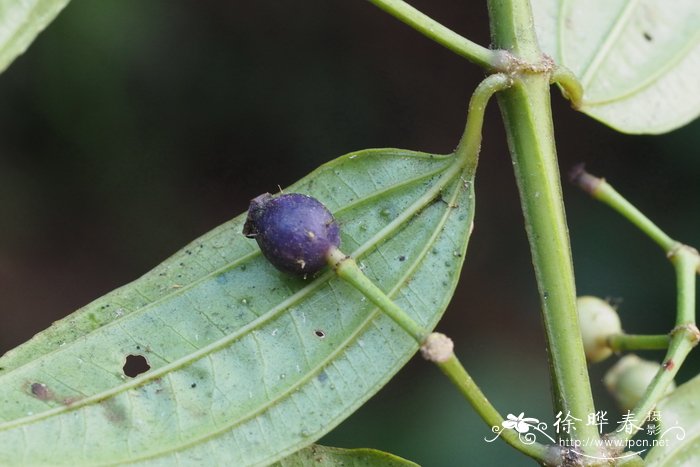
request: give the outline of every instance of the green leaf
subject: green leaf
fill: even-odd
[[[25,51],[36,37],[58,14],[67,4],[69,0],[0,0],[0,72],[4,71],[14,59]]]
[[[324,467],[336,467],[340,466],[349,467],[417,467],[419,465],[389,453],[371,449],[345,449],[316,445],[312,445],[297,452],[275,464],[275,467],[303,467],[307,466]]]
[[[658,445],[651,450],[645,460],[647,466],[661,467],[672,466],[695,466],[700,465],[700,407],[698,403],[700,396],[700,374],[680,386],[673,392],[660,401],[656,409],[661,418],[659,426],[660,430]]]
[[[676,0],[669,2],[654,0],[531,0],[539,40],[543,51],[574,72],[582,83],[584,90],[583,112],[620,131],[628,133],[663,133],[685,125],[700,115],[700,93],[698,89],[698,76],[700,72],[700,2],[696,0]]]
[[[328,270],[307,281],[280,273],[262,257],[255,242],[242,236],[243,214],[199,238],[140,279],[93,302],[0,358],[0,465],[58,463],[68,464],[140,462],[170,465],[174,462],[242,465],[271,463],[312,443],[353,412],[382,387],[417,350],[417,344],[367,300]],[[466,249],[473,213],[473,184],[455,163],[454,157],[387,149],[352,153],[326,164],[286,190],[313,195],[327,205],[340,221],[343,251],[354,255],[367,275],[423,326],[433,328],[446,307],[456,285]],[[130,379],[122,368],[129,355],[146,357],[151,370]]]

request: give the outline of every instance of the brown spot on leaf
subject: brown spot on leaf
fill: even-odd
[[[40,400],[45,401],[53,399],[53,394],[48,388],[45,384],[36,382],[30,385],[30,390],[33,396]]]
[[[60,401],[63,405],[70,406],[75,403],[81,400],[83,398],[81,397],[67,397]]]
[[[121,406],[113,399],[108,399],[101,402],[100,405],[103,408],[106,419],[110,422],[117,424],[124,424],[127,418],[125,409]]]

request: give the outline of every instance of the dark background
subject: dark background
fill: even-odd
[[[360,0],[298,2],[75,0],[0,79],[0,355],[95,298],[140,276],[190,240],[245,210],[251,197],[291,183],[322,163],[350,151],[372,147],[396,147],[450,153],[462,133],[468,97],[483,76],[479,69]],[[478,383],[503,413],[521,413],[552,423],[545,352],[536,291],[511,165],[496,105],[488,111],[477,183],[476,225],[459,290],[439,327],[456,340],[458,353]],[[583,160],[592,172],[602,175],[676,239],[700,246],[699,122],[660,137],[622,135],[572,110],[555,89],[552,97],[562,171]],[[383,448],[428,466],[529,465],[519,454],[502,444],[483,442],[491,433],[433,366],[415,358],[385,389],[323,441],[332,445]],[[612,298],[619,304],[624,328],[630,332],[664,333],[673,325],[675,299],[673,270],[655,245],[614,213],[568,185],[564,187],[579,293]],[[422,0],[413,4],[477,42],[489,43],[485,6]],[[600,407],[615,410],[598,383],[610,361],[595,366],[591,373]],[[679,377],[683,381],[698,372],[698,358],[692,358]]]

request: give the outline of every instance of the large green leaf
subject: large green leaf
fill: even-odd
[[[691,380],[683,384],[659,402],[656,409],[661,419],[658,445],[651,450],[645,459],[648,466],[661,467],[694,467],[700,465],[700,407],[697,403],[700,399],[700,374]]]
[[[261,255],[255,242],[240,235],[244,216],[239,216],[199,238],[138,280],[91,303],[0,358],[0,465],[112,463],[199,464],[255,465],[273,462],[315,441],[361,405],[384,384],[417,351],[417,344],[361,295],[328,271],[306,281],[277,272]],[[343,251],[356,255],[363,270],[421,324],[432,329],[448,304],[460,273],[473,215],[473,185],[454,163],[454,157],[390,149],[355,152],[326,164],[287,190],[310,194],[324,202],[341,223]],[[130,379],[122,368],[128,355],[145,356],[151,370]]]
[[[631,133],[662,133],[682,126],[700,115],[700,90],[698,86],[700,71],[700,2],[696,0],[675,0],[671,1],[651,0],[531,0],[540,45],[556,62],[569,68],[578,76],[584,88],[584,104],[582,111],[620,131]]]
[[[69,0],[0,0],[0,72],[4,71],[12,62],[15,58],[24,52],[35,38],[58,14],[67,4]]]
[[[304,467],[308,466],[321,467],[418,467],[418,465],[412,462],[385,452],[372,449],[346,449],[316,445],[312,445],[297,452],[277,463],[274,467]]]

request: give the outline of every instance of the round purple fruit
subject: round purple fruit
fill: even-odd
[[[320,202],[314,198],[306,195],[293,193],[272,197],[268,192],[255,198],[251,201],[246,222],[243,228],[243,233],[246,237],[255,239],[265,257],[276,267],[285,272],[303,276],[313,274],[323,268],[327,263],[327,255],[341,244],[338,224],[328,209]]]

